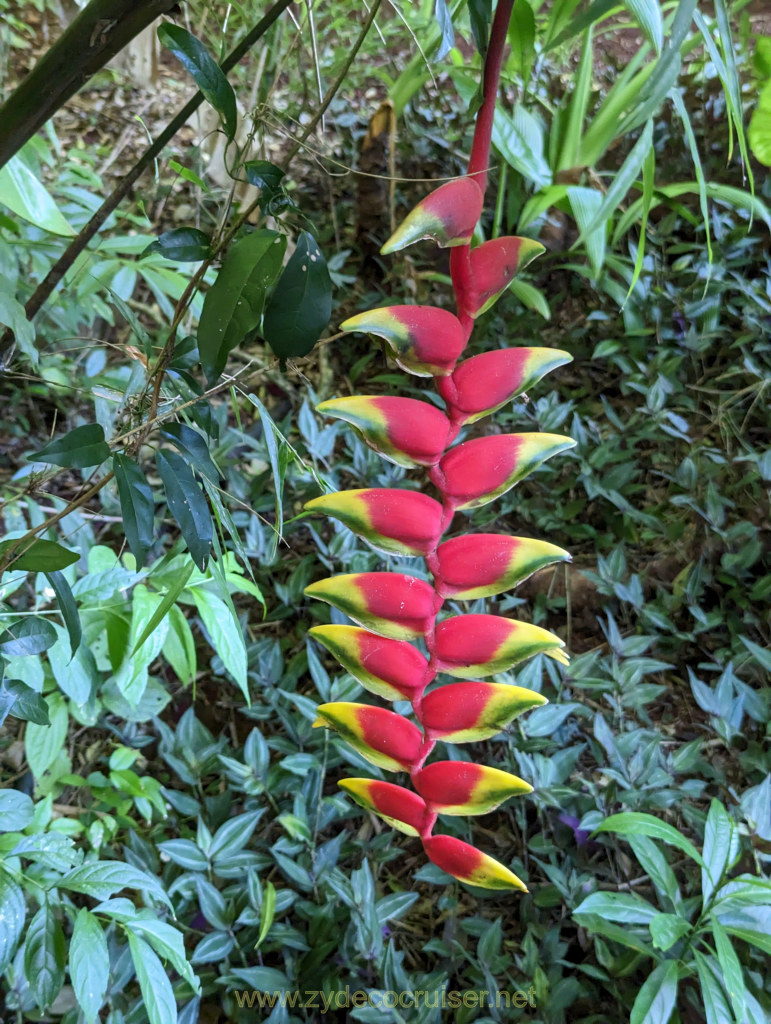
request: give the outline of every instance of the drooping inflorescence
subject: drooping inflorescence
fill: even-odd
[[[398,365],[409,373],[432,378],[445,409],[412,398],[357,396],[322,402],[318,411],[348,421],[375,451],[400,466],[425,468],[438,497],[407,489],[370,488],[326,494],[305,506],[339,520],[381,552],[424,558],[433,584],[396,571],[343,574],[311,584],[305,593],[333,605],[357,624],[313,626],[312,634],[366,690],[388,701],[410,701],[414,721],[385,708],[361,703],[332,703],[319,706],[317,723],[334,729],[367,760],[385,771],[409,773],[413,789],[373,779],[347,778],[339,783],[355,800],[400,831],[419,838],[430,861],[464,882],[495,889],[526,889],[520,879],[504,865],[456,837],[434,833],[438,815],[486,814],[510,797],[532,791],[528,783],[507,772],[471,762],[429,761],[437,742],[465,743],[492,737],[523,712],[547,702],[537,691],[484,680],[540,652],[566,663],[562,640],[545,629],[507,617],[487,614],[440,615],[445,599],[468,600],[502,594],[545,565],[570,560],[566,551],[544,541],[501,534],[469,534],[444,540],[456,511],[474,509],[496,499],[549,458],[573,446],[572,438],[543,433],[496,434],[454,444],[462,428],[501,408],[571,357],[566,351],[537,347],[500,349],[462,360],[476,318],[492,305],[523,266],[544,250],[537,241],[505,236],[471,248],[471,240],[482,211],[493,111],[511,0],[499,0],[485,63],[484,97],[478,116],[468,175],[440,186],[414,208],[382,249],[385,255],[426,237],[451,250],[451,270],[457,313],[426,306],[396,305],[365,312],[345,321],[342,330],[372,333],[386,340]],[[436,685],[442,675],[458,680]]]

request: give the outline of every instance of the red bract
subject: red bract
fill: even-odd
[[[497,434],[453,444],[461,428],[500,408],[572,357],[560,350],[537,347],[503,349],[478,355],[459,363],[475,320],[506,290],[516,272],[543,249],[537,241],[521,238],[499,238],[469,247],[482,208],[496,91],[512,0],[499,0],[486,57],[483,100],[478,116],[468,176],[442,185],[419,203],[381,250],[387,254],[426,236],[451,249],[450,264],[457,314],[433,307],[400,305],[371,310],[345,320],[342,330],[370,332],[386,340],[398,365],[412,374],[431,377],[446,409],[408,397],[366,395],[337,398],[321,403],[320,412],[348,421],[380,455],[406,468],[426,467],[437,498],[415,490],[372,488],[327,494],[308,503],[307,510],[325,512],[389,555],[424,556],[434,584],[402,572],[347,573],[310,584],[305,593],[329,603],[361,625],[320,625],[310,631],[367,691],[386,700],[411,702],[417,725],[396,712],[362,703],[321,704],[316,724],[331,727],[366,759],[383,770],[408,773],[415,789],[367,778],[345,779],[339,784],[354,800],[398,830],[421,839],[427,857],[448,874],[468,884],[503,890],[526,890],[523,882],[505,865],[452,835],[433,835],[438,815],[488,814],[509,797],[530,793],[530,784],[504,771],[475,763],[440,760],[427,763],[437,743],[467,743],[495,736],[521,714],[547,703],[539,692],[513,685],[468,679],[503,672],[525,659],[543,653],[565,664],[562,639],[539,626],[493,614],[457,614],[439,619],[444,599],[471,600],[502,593],[545,566],[570,559],[566,551],[544,541],[489,532],[441,540],[451,526],[454,510],[470,510],[496,499],[552,456],[573,446],[571,438],[544,433]],[[460,682],[435,682],[440,674],[464,679]],[[425,646],[429,659],[410,640]]]

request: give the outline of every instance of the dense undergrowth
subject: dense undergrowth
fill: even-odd
[[[352,434],[314,414],[323,398],[408,389],[373,342],[333,333],[341,319],[407,292],[417,303],[446,303],[446,264],[425,249],[386,269],[356,229],[355,190],[306,167],[270,190],[272,212],[295,233],[310,226],[330,265],[334,305],[328,338],[285,371],[252,334],[231,352],[229,385],[202,401],[194,334],[204,296],[193,298],[159,399],[145,389],[148,354],[159,351],[191,275],[191,264],[144,253],[174,205],[201,196],[195,229],[210,233],[226,198],[195,183],[203,166],[158,173],[154,224],[134,204],[101,234],[99,256],[81,260],[38,322],[37,350],[11,298],[26,299],[61,250],[62,238],[5,211],[0,214],[3,322],[16,321],[19,356],[3,382],[0,521],[5,540],[20,537],[77,497],[90,464],[34,461],[48,440],[95,422],[141,467],[158,514],[143,566],[135,561],[124,499],[112,482],[44,533],[78,554],[78,562],[52,573],[7,570],[0,582],[2,709],[11,713],[0,728],[0,900],[12,928],[0,942],[6,1019],[95,1020],[101,1008],[82,993],[105,989],[101,1021],[134,1023],[178,1020],[318,1020],[322,1011],[352,1020],[594,1022],[762,1022],[771,1012],[767,962],[771,947],[771,782],[767,538],[769,342],[771,319],[767,206],[771,192],[756,163],[754,202],[737,158],[726,162],[722,93],[708,55],[686,68],[683,91],[709,191],[666,192],[667,185],[694,179],[693,157],[671,116],[656,116],[651,140],[667,180],[658,182],[635,284],[641,211],[615,239],[610,225],[601,246],[578,196],[556,196],[522,233],[543,235],[549,250],[476,326],[473,343],[482,349],[537,344],[569,350],[574,362],[496,416],[496,430],[568,433],[578,445],[474,517],[474,529],[543,537],[572,551],[573,564],[543,571],[511,594],[464,609],[514,614],[563,636],[572,661],[566,670],[540,656],[497,679],[542,691],[550,700],[473,753],[531,782],[535,792],[475,821],[445,818],[443,830],[483,845],[527,883],[529,895],[503,898],[458,884],[422,859],[418,846],[355,808],[335,783],[353,769],[378,778],[377,770],[314,723],[317,702],[361,699],[361,688],[306,639],[310,625],[344,618],[307,602],[303,588],[322,575],[380,569],[382,559],[347,531],[299,514],[322,489],[423,486],[418,475],[383,462]],[[416,179],[415,156],[435,177],[457,174],[469,124],[458,116],[471,45],[445,59],[437,86],[414,93],[393,159]],[[57,198],[57,209],[77,231],[100,201],[99,155],[88,147],[59,158],[49,135],[28,146],[25,158]],[[191,559],[189,541],[200,521],[181,529],[155,451],[184,463],[215,516],[210,557]],[[515,231],[535,187],[526,167],[505,163],[494,171],[500,202],[485,230]],[[357,159],[343,130],[370,117],[362,96],[373,80],[356,73],[327,115],[341,161]],[[536,97],[553,113],[565,78],[559,50],[538,56]],[[605,195],[640,134],[638,127],[597,162]],[[328,25],[331,79],[352,36],[343,20]],[[298,1005],[259,1009],[255,993],[300,993]],[[153,433],[142,432],[148,411],[163,416],[182,400],[190,404]],[[290,119],[291,71],[277,66],[274,85]],[[407,209],[429,186],[404,181],[395,197]],[[752,81],[746,31],[736,52],[741,81]],[[608,64],[593,70],[592,102],[606,94]],[[648,192],[641,163],[625,211]],[[387,22],[386,42],[407,47],[398,22]],[[385,993],[428,993],[411,1009]],[[513,67],[507,89],[516,100],[523,68]],[[368,41],[380,78],[394,73]],[[83,638],[71,658],[75,606]],[[381,243],[389,235],[387,195],[383,195]],[[487,1006],[478,993],[506,993]]]

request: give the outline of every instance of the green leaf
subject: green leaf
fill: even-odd
[[[47,705],[43,696],[25,683],[21,681],[5,679],[0,688],[0,726],[11,711],[16,718],[44,726],[49,726],[50,722]]]
[[[142,995],[143,1006],[151,1024],[177,1024],[177,1011],[176,1002],[169,978],[158,956],[146,942],[128,931],[128,940],[132,959]]]
[[[646,901],[632,894],[628,894],[612,892],[595,892],[586,897],[574,911],[574,915],[585,914],[592,914],[600,916],[608,920],[626,924],[649,924],[658,914],[656,908]]]
[[[209,383],[214,383],[224,369],[230,352],[258,330],[264,307],[267,292],[280,274],[286,246],[286,238],[271,230],[258,230],[240,239],[231,246],[214,283],[205,296],[197,334],[200,360]]]
[[[771,81],[768,81],[760,94],[757,106],[752,113],[748,131],[748,136],[750,148],[757,161],[767,167],[771,167]]]
[[[195,643],[190,627],[182,611],[177,606],[172,606],[169,611],[169,629],[163,647],[163,654],[182,683],[188,685],[196,679],[197,659]]]
[[[27,932],[24,953],[24,968],[26,978],[39,1009],[44,1012],[51,1005],[61,989],[64,979],[64,969],[67,953],[67,946],[62,929],[51,907],[43,906],[30,922]]]
[[[76,918],[69,953],[69,970],[75,994],[88,1024],[93,1024],[98,1020],[99,1012],[105,1000],[109,978],[110,966],[109,952],[105,936],[97,917],[86,909],[81,909]]]
[[[659,894],[668,898],[674,906],[678,906],[682,900],[675,874],[658,846],[651,840],[645,836],[639,835],[630,835],[628,840],[637,860],[650,879]]]
[[[161,435],[175,446],[192,468],[215,485],[219,486],[221,474],[211,457],[206,439],[196,430],[184,423],[175,423],[171,422],[165,424],[161,430]]]
[[[455,36],[451,16],[447,6],[446,0],[435,0],[435,17],[439,26],[441,35],[441,39],[438,51],[433,58],[438,61],[443,59],[452,50],[455,40]]]
[[[26,794],[14,789],[0,790],[0,832],[7,832],[22,831],[33,820],[34,806],[31,798]]]
[[[17,546],[22,547],[24,553],[17,557],[11,554],[13,569],[23,571],[44,571],[61,570],[78,561],[80,557],[79,553],[67,549],[55,542],[38,539],[24,541],[24,545],[20,545],[20,538],[0,542],[0,563],[7,553],[14,551]]]
[[[262,902],[260,908],[260,928],[257,941],[254,949],[258,949],[261,944],[267,936],[275,916],[276,900],[276,889],[269,880],[264,886]]]
[[[147,941],[164,961],[168,961],[176,971],[190,986],[194,992],[200,991],[200,983],[187,960],[184,947],[183,936],[178,930],[165,922],[143,918],[137,918],[127,923],[127,930]]]
[[[81,625],[77,605],[67,581],[60,571],[45,572],[46,577],[56,596],[65,626],[68,632],[73,657],[79,648],[82,636]]]
[[[98,466],[110,456],[110,448],[106,441],[103,428],[98,424],[87,424],[71,431],[62,437],[52,441],[41,450],[27,457],[27,461],[51,464],[63,467],[81,468]]]
[[[717,975],[715,961],[694,950],[694,957],[700,984],[702,1004],[706,1018],[707,1024],[728,1024],[731,1020],[731,1010]]]
[[[683,125],[699,190],[700,209],[705,231],[708,260],[711,265],[713,257],[708,202],[707,186],[696,139],[687,109],[679,91],[675,86],[668,95]]]
[[[53,764],[63,747],[68,727],[68,712],[64,699],[57,693],[53,693],[44,698],[50,722],[49,726],[40,725],[34,722],[29,722],[25,730],[25,755],[30,771],[38,781],[47,769]]]
[[[624,5],[637,20],[646,36],[659,54],[663,44],[663,27],[661,11],[659,0],[624,0]]]
[[[635,181],[653,144],[653,123],[651,119],[646,124],[640,138],[635,144],[614,178],[592,218],[581,231],[582,242],[614,213]]]
[[[304,231],[298,237],[296,248],[279,279],[265,310],[262,332],[263,336],[280,360],[306,355],[311,350],[330,320],[332,304],[332,284],[325,259],[312,235]]]
[[[175,863],[188,870],[197,871],[204,871],[208,869],[209,862],[206,856],[191,840],[183,839],[174,839],[159,843],[158,849]]]
[[[225,667],[241,690],[246,700],[250,702],[247,677],[247,660],[245,644],[240,624],[235,616],[221,598],[210,592],[195,587],[190,592],[212,645]]]
[[[81,866],[59,879],[58,884],[61,888],[93,897],[98,900],[106,900],[125,887],[147,892],[171,909],[171,903],[162,886],[157,879],[143,871],[128,864],[115,861],[92,861]]]
[[[10,159],[0,171],[0,202],[21,218],[30,222],[41,229],[57,235],[74,236],[76,232],[59,211],[57,203],[18,154]]]
[[[212,253],[211,240],[203,231],[192,228],[178,228],[164,232],[142,252],[141,257],[156,253],[166,259],[181,262],[197,262],[211,258]]]
[[[630,1024],[667,1024],[670,1018],[676,1002],[678,983],[678,967],[676,961],[670,960],[659,964],[640,989],[631,1012]]]
[[[515,278],[509,286],[509,290],[526,308],[531,309],[537,312],[547,321],[551,319],[551,312],[546,298],[544,294],[540,289],[521,279]]]
[[[740,1024],[745,1020],[746,991],[742,966],[727,933],[714,913],[711,917],[711,925],[715,941],[718,960],[723,974],[723,982],[730,999],[735,1021]]]
[[[56,643],[57,635],[55,627],[44,618],[37,616],[30,616],[14,623],[4,633],[0,634],[0,653],[8,658],[14,657],[35,655],[46,651]]]
[[[132,657],[145,642],[165,617],[185,587],[195,567],[191,565],[177,576],[165,594],[162,600],[153,612],[149,620],[136,641],[131,652]]]
[[[705,827],[703,854],[703,865],[701,874],[703,906],[705,907],[713,893],[719,885],[732,856],[735,826],[723,805],[718,800],[712,799]]]
[[[48,653],[48,657],[54,677],[61,690],[76,704],[82,707],[89,701],[91,694],[96,692],[98,675],[92,654],[87,645],[73,654],[68,636],[62,627],[56,627],[57,642]]]
[[[582,234],[594,277],[599,278],[605,259],[607,227],[607,222],[602,222],[590,232],[586,233],[589,225],[595,222],[597,213],[603,202],[603,195],[595,189],[577,186],[568,188],[568,196],[575,219]]]
[[[495,111],[492,135],[492,142],[507,164],[521,174],[538,188],[544,188],[552,183],[552,173],[544,154],[544,129],[540,121],[520,104],[517,104],[513,117],[499,107]]]
[[[235,94],[224,73],[201,41],[181,27],[165,22],[158,29],[158,37],[162,45],[171,51],[193,78],[206,99],[220,114],[225,131],[229,139],[234,139],[237,126],[237,112]]]
[[[0,930],[0,976],[4,973],[13,958],[16,946],[23,932],[26,916],[26,906],[23,891],[19,885],[7,874],[0,868],[0,916],[3,922],[3,926]]]
[[[39,355],[35,346],[35,329],[26,316],[25,309],[8,289],[8,282],[0,279],[0,324],[11,329],[22,353],[29,360],[33,367],[37,367],[39,363]]]
[[[516,0],[509,25],[508,36],[510,47],[510,54],[508,64],[516,70],[526,83],[529,78],[535,54],[536,24],[533,9],[527,0]]]
[[[156,454],[156,463],[163,483],[169,511],[177,523],[195,564],[201,571],[205,570],[210,555],[213,533],[212,519],[208,504],[191,470],[183,458],[175,453],[165,450],[158,450]]]
[[[144,474],[136,462],[121,454],[114,454],[113,459],[113,469],[116,480],[126,540],[139,568],[144,565],[148,551],[153,541],[154,529],[154,503],[152,490]]]
[[[654,946],[665,952],[671,948],[676,942],[691,930],[689,922],[677,915],[660,913],[650,922],[649,927]]]
[[[246,845],[263,814],[263,809],[237,816],[227,821],[215,832],[207,853],[212,860],[216,857],[226,858],[239,851]]]
[[[625,812],[607,817],[596,830],[595,834],[601,832],[614,832],[624,835],[641,835],[660,840],[679,849],[702,867],[704,862],[698,851],[688,839],[672,826],[648,814],[639,812]]]
[[[285,171],[269,161],[257,160],[244,163],[242,168],[249,183],[260,189],[260,196],[259,205],[263,213],[270,213],[277,212],[291,203],[281,183],[285,175]]]
[[[591,25],[583,36],[581,55],[572,93],[560,156],[557,166],[557,171],[564,171],[577,166],[581,139],[591,91],[593,66],[593,35]]]

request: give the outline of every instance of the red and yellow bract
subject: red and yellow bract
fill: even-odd
[[[359,624],[314,626],[311,633],[367,691],[387,700],[411,702],[413,719],[373,705],[343,702],[320,705],[316,724],[331,727],[369,762],[386,771],[408,773],[414,789],[370,778],[343,779],[340,785],[356,802],[402,832],[420,838],[429,861],[464,883],[499,890],[527,890],[523,882],[505,865],[454,836],[433,834],[438,815],[486,814],[512,796],[530,793],[530,784],[505,771],[469,761],[430,760],[437,742],[466,743],[495,736],[518,716],[547,702],[539,692],[517,686],[468,678],[495,675],[538,653],[566,662],[561,638],[533,624],[490,613],[441,616],[443,601],[484,598],[504,592],[544,566],[569,559],[568,553],[545,541],[490,532],[444,538],[457,511],[470,510],[495,500],[550,458],[573,446],[571,438],[545,433],[497,434],[455,442],[463,428],[500,408],[571,358],[565,351],[540,347],[503,348],[460,361],[475,321],[507,288],[515,274],[544,248],[529,238],[497,238],[472,249],[470,243],[482,210],[496,90],[512,0],[499,0],[486,57],[483,93],[467,176],[441,185],[418,204],[382,248],[388,254],[425,237],[451,249],[450,264],[457,314],[428,306],[390,306],[364,312],[345,321],[342,330],[368,332],[386,340],[398,365],[412,374],[431,377],[445,408],[412,398],[366,395],[332,399],[321,404],[318,411],[347,421],[382,456],[406,468],[425,467],[438,498],[414,490],[377,488],[331,493],[310,501],[305,508],[335,517],[377,549],[392,555],[423,556],[433,583],[399,572],[350,573],[312,583],[305,592],[330,604]],[[439,684],[440,674],[464,680]],[[424,642],[427,657],[411,641]]]

